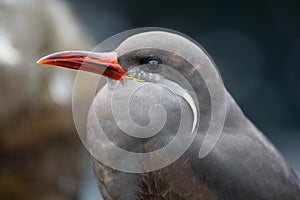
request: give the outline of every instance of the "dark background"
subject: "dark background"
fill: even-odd
[[[96,40],[100,42],[112,35],[128,29],[140,27],[161,27],[173,29],[188,35],[200,43],[208,52],[214,60],[221,73],[226,86],[246,114],[279,148],[295,169],[300,170],[300,160],[297,155],[300,151],[300,122],[299,118],[300,110],[299,102],[300,98],[300,82],[300,1],[294,1],[200,1],[187,0],[183,1],[168,1],[112,0],[108,1],[92,0],[68,0],[79,19]]]
[[[252,1],[199,1],[194,0],[176,1],[165,1],[113,0],[109,1],[89,0],[85,1],[75,0],[69,0],[82,23],[99,43],[110,36],[129,29],[141,27],[161,27],[173,29],[191,37],[200,43],[212,57],[221,73],[225,85],[245,113],[279,149],[294,169],[300,176],[300,160],[299,156],[300,150],[300,89],[300,1],[274,1],[270,0]]]
[[[279,149],[294,169],[300,176],[300,119],[300,89],[300,1],[274,1],[270,0],[234,1],[195,1],[187,0],[183,1],[93,0],[0,0],[0,156],[0,199],[15,200],[90,200],[101,199],[88,159],[88,153],[84,148],[75,130],[71,107],[72,87],[75,76],[70,70],[37,65],[36,60],[50,53],[65,50],[90,50],[99,43],[113,35],[129,29],[143,27],[160,27],[172,29],[184,33],[200,43],[214,60],[221,74],[226,87],[246,114]]]

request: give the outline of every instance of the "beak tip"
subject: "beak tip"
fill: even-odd
[[[45,64],[45,58],[43,57],[44,58],[41,58],[35,62],[38,64]]]

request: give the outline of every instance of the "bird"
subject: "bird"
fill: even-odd
[[[295,200],[300,199],[300,186],[299,179],[278,150],[267,138],[245,115],[228,91],[221,80],[220,75],[212,59],[204,49],[192,39],[180,33],[163,29],[148,29],[144,31],[135,32],[124,37],[116,49],[110,52],[68,51],[51,54],[40,59],[37,63],[64,67],[103,75],[108,81],[96,94],[92,102],[87,119],[86,144],[89,151],[94,172],[103,198],[110,200],[130,200],[135,199],[156,200],[185,200],[189,199],[206,200],[220,199],[231,200],[280,200],[284,199]],[[114,146],[137,155],[142,155],[162,149],[168,152],[156,160],[156,156],[142,157],[136,165],[131,153],[115,155]],[[186,143],[185,137],[175,140],[183,125],[183,133],[194,135],[192,142]],[[169,152],[165,147],[171,143],[174,145]],[[156,129],[155,134],[149,135],[149,129]],[[215,128],[207,135],[211,125],[220,129]],[[188,143],[186,150],[182,147]],[[215,132],[220,131],[219,135]]]

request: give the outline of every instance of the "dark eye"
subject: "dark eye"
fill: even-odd
[[[158,59],[149,59],[146,64],[154,65],[158,65],[160,63]]]
[[[161,61],[159,59],[155,58],[151,58],[146,61],[146,65],[149,70],[155,70],[159,68],[159,64],[161,64]]]

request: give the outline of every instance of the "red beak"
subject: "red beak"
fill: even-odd
[[[46,56],[37,61],[38,64],[45,64],[64,67],[79,70],[81,70],[103,75],[113,79],[118,80],[122,79],[126,72],[123,67],[118,64],[118,60],[117,53],[115,52],[100,53],[96,52],[78,51],[65,51],[63,52],[59,52],[52,54]]]

